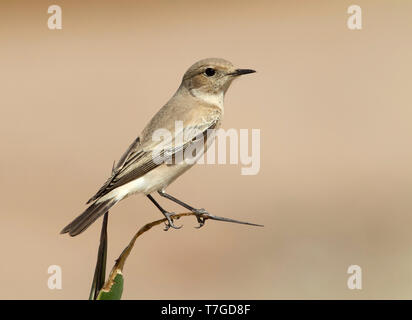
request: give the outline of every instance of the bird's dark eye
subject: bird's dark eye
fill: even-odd
[[[216,72],[215,69],[211,68],[206,68],[204,73],[205,73],[206,76],[210,77],[214,75],[215,75]]]

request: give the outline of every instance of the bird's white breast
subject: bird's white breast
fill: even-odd
[[[209,104],[217,106],[221,109],[223,110],[223,107],[224,95],[223,91],[217,94],[208,94],[201,91],[200,90],[192,89],[191,91],[194,96],[199,99]]]

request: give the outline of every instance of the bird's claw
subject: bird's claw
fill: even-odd
[[[203,214],[209,214],[205,209],[201,208],[202,209],[196,209],[194,212],[196,215],[197,220],[199,224],[199,225],[195,227],[195,228],[199,229],[205,225],[206,218],[202,217]]]
[[[198,217],[197,220],[199,224],[200,225],[194,227],[197,229],[199,229],[205,225],[205,219],[200,217]]]
[[[182,226],[178,226],[174,225],[173,220],[173,218],[172,217],[176,214],[172,212],[165,212],[164,214],[167,220],[167,222],[165,222],[165,227],[164,231],[168,231],[171,227],[175,229],[179,229],[183,227]]]

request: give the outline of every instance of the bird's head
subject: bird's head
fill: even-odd
[[[207,58],[199,61],[192,65],[185,73],[181,84],[195,96],[214,95],[224,95],[232,82],[237,76],[256,72],[255,70],[247,69],[241,69],[237,68],[230,62],[226,60],[218,58]]]

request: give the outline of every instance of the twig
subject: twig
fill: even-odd
[[[102,291],[109,292],[114,283],[114,280],[117,274],[121,274],[125,264],[126,260],[134,246],[136,241],[139,236],[148,231],[153,227],[162,224],[168,220],[164,217],[163,219],[157,220],[147,224],[140,228],[116,261],[105,284],[102,289]],[[263,225],[240,221],[228,218],[221,217],[212,215],[208,213],[204,213],[199,216],[207,220],[207,219],[241,224],[263,227]],[[192,212],[187,212],[173,215],[173,219],[178,219],[182,217],[189,216],[196,216],[196,214]]]

